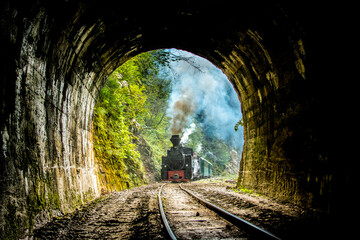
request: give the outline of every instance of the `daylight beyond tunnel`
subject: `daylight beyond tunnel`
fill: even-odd
[[[330,154],[331,136],[325,123],[331,118],[328,102],[332,99],[328,90],[328,76],[324,70],[323,55],[328,50],[321,40],[332,35],[326,31],[326,15],[319,17],[323,10],[313,6],[281,4],[271,1],[260,4],[256,1],[243,2],[236,8],[226,1],[183,1],[171,6],[168,1],[121,2],[105,1],[27,1],[23,3],[5,0],[1,4],[1,102],[1,163],[0,228],[3,236],[10,233],[15,238],[42,221],[47,220],[61,212],[65,213],[73,210],[81,204],[99,196],[102,187],[97,176],[101,170],[94,157],[93,150],[92,124],[94,108],[99,92],[109,75],[118,67],[137,54],[160,48],[172,48],[183,49],[203,57],[215,64],[229,79],[239,96],[244,125],[244,147],[237,186],[244,186],[263,194],[317,209],[328,214],[336,214],[341,201],[336,197],[337,193],[348,187],[350,181],[343,167],[335,167],[335,161]]]

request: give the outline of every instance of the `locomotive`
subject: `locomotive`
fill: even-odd
[[[167,156],[163,156],[162,158],[161,177],[163,181],[167,181],[180,182],[193,180],[212,176],[212,164],[205,159],[201,157],[197,156],[193,149],[181,146],[180,143],[181,139],[180,139],[179,135],[172,135],[170,140],[173,145],[167,152]]]

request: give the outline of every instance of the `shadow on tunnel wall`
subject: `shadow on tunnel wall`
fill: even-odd
[[[60,1],[2,1],[1,6],[1,129],[0,177],[1,191],[0,228],[3,236],[16,237],[24,234],[26,229],[30,229],[48,220],[58,212],[68,212],[85,202],[99,196],[101,187],[97,176],[99,170],[92,149],[91,125],[94,107],[99,91],[112,71],[133,56],[142,52],[160,48],[179,48],[195,53],[211,61],[225,73],[234,86],[241,102],[244,125],[245,145],[240,167],[238,184],[275,198],[296,203],[306,207],[317,209],[331,217],[342,216],[349,211],[348,198],[338,196],[344,192],[350,192],[353,177],[348,158],[341,158],[343,162],[339,164],[336,143],[329,119],[333,119],[333,90],[337,87],[332,82],[340,75],[331,67],[333,58],[339,59],[336,51],[332,50],[338,19],[331,14],[334,9],[329,5],[318,7],[300,3],[295,6],[269,1],[262,3],[255,1],[242,2],[236,7],[229,1],[182,1],[172,5],[165,1],[122,2],[98,1]]]

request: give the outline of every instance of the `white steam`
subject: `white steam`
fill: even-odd
[[[195,129],[196,128],[196,124],[195,123],[191,123],[189,128],[186,129],[183,134],[181,139],[181,143],[184,144],[187,142],[190,135]]]

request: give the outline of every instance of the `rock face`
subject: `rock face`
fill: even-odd
[[[235,150],[231,150],[230,155],[230,160],[225,169],[226,172],[230,174],[237,174],[239,170],[239,165],[240,159],[237,152]]]
[[[193,52],[210,60],[227,75],[237,91],[241,102],[244,121],[245,144],[240,167],[239,184],[269,195],[334,212],[337,203],[332,197],[338,192],[347,187],[351,179],[341,170],[335,168],[335,162],[329,151],[330,136],[324,124],[331,116],[328,105],[331,98],[322,61],[326,56],[326,46],[318,40],[330,36],[323,26],[318,31],[318,10],[312,6],[300,5],[294,6],[274,4],[271,0],[265,3],[242,3],[241,8],[235,7],[226,1],[185,1],[169,7],[168,1],[145,1],[140,4],[136,1],[126,3],[102,1],[27,1],[23,3],[5,0],[1,4],[1,45],[0,98],[1,104],[0,141],[1,145],[0,178],[0,224],[1,236],[16,238],[35,226],[62,212],[72,211],[82,203],[99,196],[101,187],[97,175],[99,167],[94,161],[92,146],[91,126],[94,106],[100,89],[112,71],[133,56],[142,52],[159,48],[175,47]],[[345,187],[338,188],[343,182]]]

